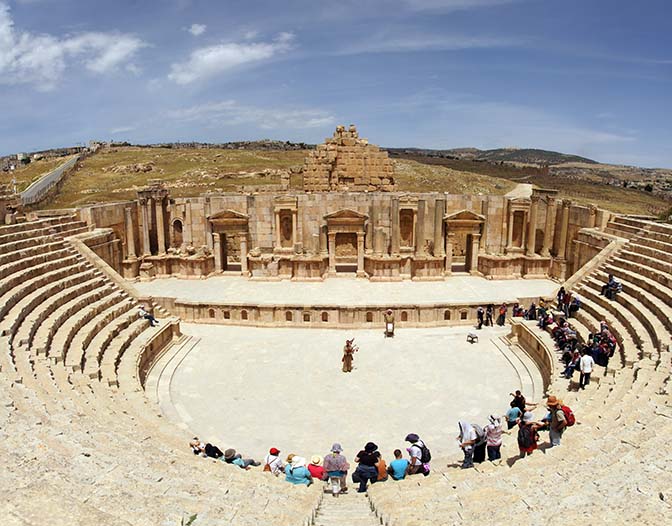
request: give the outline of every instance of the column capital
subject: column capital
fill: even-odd
[[[568,208],[572,205],[572,201],[569,199],[564,199],[563,198],[562,203],[563,208]]]
[[[530,198],[532,204],[536,204],[540,201],[541,197],[540,195],[536,194],[532,194]]]

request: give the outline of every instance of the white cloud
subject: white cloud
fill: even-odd
[[[287,32],[279,34],[272,42],[239,43],[226,43],[199,48],[193,51],[186,62],[175,63],[171,65],[171,71],[167,78],[179,84],[187,84],[212,77],[242,65],[263,61],[290,50],[293,46],[294,34]]]
[[[206,30],[207,26],[203,24],[199,24],[195,23],[188,28],[188,31],[194,36],[199,36],[203,34]]]
[[[415,33],[407,33],[402,36],[398,31],[391,34],[387,32],[370,35],[364,40],[350,44],[338,51],[338,54],[345,55],[368,53],[386,53],[424,51],[450,51],[470,49],[478,49],[508,47],[513,47],[523,45],[525,41],[520,38],[480,37],[460,35],[438,35]]]
[[[47,34],[38,35],[16,30],[7,4],[0,2],[0,84],[34,84],[38,90],[49,90],[54,88],[71,62],[79,59],[89,71],[99,74],[110,72],[125,64],[129,66],[136,52],[146,44],[135,36],[119,33],[90,32],[73,35],[67,35],[61,38]]]
[[[402,0],[402,3],[406,5],[410,10],[417,11],[450,11],[465,10],[500,5],[508,4],[520,1],[521,0]]]
[[[125,133],[135,130],[135,126],[120,126],[122,127],[113,128],[109,130],[109,133],[113,135]]]
[[[168,111],[161,117],[180,122],[198,122],[206,126],[213,126],[217,127],[250,124],[263,129],[293,129],[314,128],[332,125],[335,121],[335,117],[326,111],[317,109],[293,109],[265,108],[243,105],[234,100],[217,101],[175,110]]]

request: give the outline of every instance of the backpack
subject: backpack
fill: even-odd
[[[566,427],[570,427],[574,425],[576,421],[575,417],[571,409],[567,406],[564,405],[560,407],[564,414],[566,422]]]
[[[413,444],[414,446],[419,448],[421,452],[421,456],[420,460],[422,464],[429,463],[431,460],[431,453],[429,449],[424,443],[425,442],[421,442],[419,443]]]
[[[531,425],[523,425],[519,427],[517,441],[518,439],[518,444],[521,449],[527,449],[534,445],[538,439],[537,433],[533,430]]]

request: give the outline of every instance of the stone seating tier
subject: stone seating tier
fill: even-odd
[[[192,457],[185,449],[186,433],[164,421],[143,395],[136,382],[121,381],[118,375],[128,374],[153,330],[133,312],[133,300],[104,279],[100,298],[85,283],[100,278],[91,266],[74,258],[61,267],[46,267],[7,288],[0,297],[15,300],[6,308],[0,303],[1,348],[12,339],[25,352],[17,353],[15,364],[7,353],[1,353],[0,395],[8,402],[0,406],[2,482],[15,490],[5,508],[7,516],[27,524],[50,523],[55,515],[97,524],[178,524],[198,512],[197,524],[314,524],[321,497],[319,488],[295,488],[265,473],[249,472]],[[535,452],[529,459],[515,460],[515,435],[505,435],[503,466],[486,463],[467,471],[442,467],[460,457],[457,447],[453,458],[434,458],[432,476],[374,485],[368,491],[369,503],[382,524],[423,525],[509,522],[513,515],[521,525],[556,521],[554,502],[563,507],[563,521],[584,521],[588,516],[609,522],[635,521],[644,525],[653,517],[656,523],[672,519],[667,495],[672,484],[671,460],[663,455],[672,424],[669,394],[670,354],[663,346],[671,327],[659,317],[669,310],[667,279],[657,260],[649,255],[636,260],[636,249],[619,253],[580,284],[584,307],[571,322],[582,333],[595,329],[603,318],[617,331],[628,354],[636,339],[650,349],[648,356],[632,356],[633,368],[620,369],[580,393],[568,390],[568,382],[554,377],[547,391],[558,395],[575,411],[579,423],[565,434],[562,447]],[[598,293],[606,272],[617,268],[625,290],[611,306],[622,312],[619,317]],[[86,356],[87,374],[68,372],[67,364]],[[316,519],[322,521],[339,514],[323,505]],[[24,385],[13,382],[14,376],[5,372],[11,365],[25,378]],[[51,288],[55,278],[70,285],[69,292]],[[352,524],[369,518],[352,511]],[[106,342],[105,349],[87,348],[94,341]],[[65,281],[72,275],[89,276],[81,281]],[[551,338],[545,333],[541,339],[553,349]]]

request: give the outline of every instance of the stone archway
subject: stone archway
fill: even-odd
[[[466,209],[444,216],[444,222],[446,226],[445,245],[446,249],[445,268],[445,274],[449,275],[453,272],[454,256],[455,251],[459,253],[460,257],[464,257],[464,270],[472,274],[478,274],[478,259],[482,229],[485,222],[485,216],[476,213]]]

